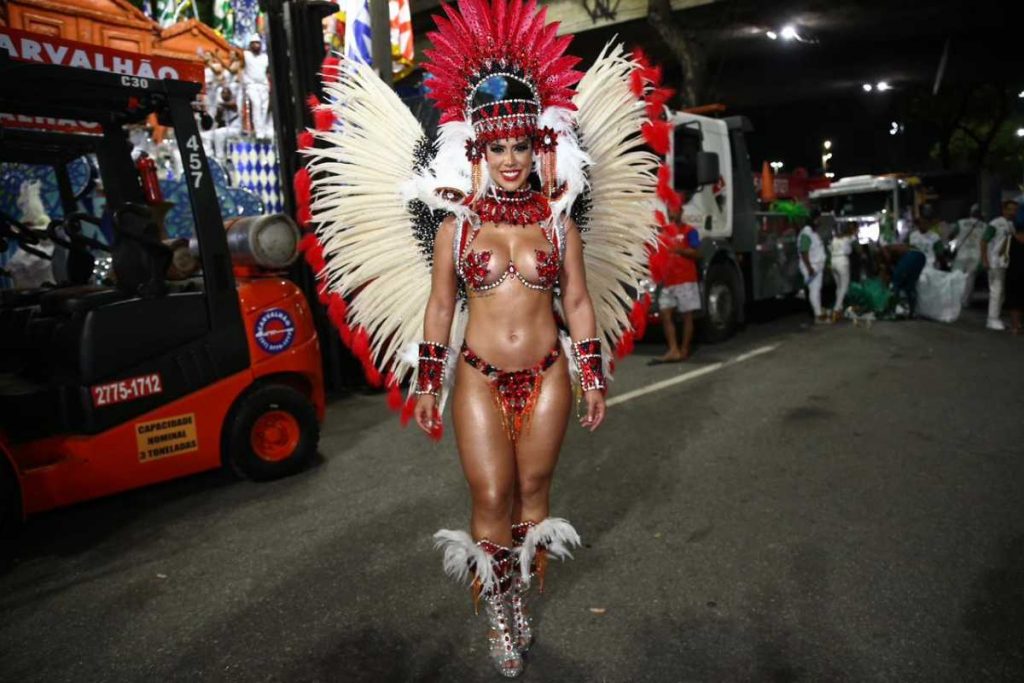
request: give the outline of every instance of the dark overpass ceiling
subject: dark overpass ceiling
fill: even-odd
[[[1005,80],[1024,89],[1024,25],[1010,9],[1024,7],[1022,0],[799,0],[771,2],[763,0],[719,0],[674,13],[677,22],[705,45],[709,56],[707,100],[726,102],[731,108],[760,107],[856,95],[862,83],[885,80],[898,89],[933,84],[947,40],[950,48],[943,84]],[[667,68],[670,81],[679,76],[670,53],[645,20],[635,20],[577,33],[571,51],[590,61],[607,41],[616,36],[630,45],[639,45]],[[426,18],[441,4],[435,0],[413,0],[414,26],[421,36],[433,26]],[[769,40],[764,31],[778,29],[791,23],[808,42]],[[560,3],[553,3],[552,14]]]

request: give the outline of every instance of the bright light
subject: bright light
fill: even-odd
[[[866,92],[872,92],[873,88],[873,86],[869,83],[865,83],[862,85],[862,89]]]
[[[778,39],[778,35],[775,31],[769,30],[767,30],[765,35],[771,40],[776,40]]]
[[[1020,98],[1024,98],[1024,90],[1023,90],[1019,93],[1018,97]]]
[[[835,173],[833,172],[827,172],[823,175],[825,175],[825,177],[830,179],[835,177]]]
[[[834,155],[831,152],[827,153],[822,156],[822,160],[825,162],[829,161],[833,156]]]
[[[885,81],[881,81],[877,83],[876,87],[879,92],[884,92],[890,90],[892,86]]]
[[[780,35],[785,40],[790,40],[799,39],[799,35],[796,29],[793,25],[787,25],[782,28]]]
[[[896,121],[892,121],[889,133],[892,137],[904,131],[903,125]]]
[[[1018,128],[1016,131],[1016,136],[1024,138],[1024,128]]]
[[[779,170],[784,166],[784,162],[780,161],[773,161],[769,163],[774,172],[778,173]]]
[[[862,223],[858,225],[858,242],[861,244],[869,244],[878,240],[880,233],[880,224],[877,222],[873,222],[869,223]]]
[[[832,148],[832,144],[831,140],[825,140],[823,143],[823,148],[827,150],[829,150]]]

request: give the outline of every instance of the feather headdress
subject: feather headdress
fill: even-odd
[[[574,131],[567,124],[574,109],[572,88],[584,75],[574,68],[581,60],[564,54],[572,36],[557,37],[558,22],[546,23],[546,8],[537,9],[536,0],[459,0],[458,9],[444,4],[444,16],[435,16],[437,30],[428,34],[435,48],[424,52],[429,60],[425,67],[430,77],[428,97],[441,109],[441,155],[449,156],[453,151],[442,149],[449,144],[459,146],[471,164],[469,193],[478,198],[486,189],[486,176],[482,169],[484,144],[495,139],[531,137],[539,162],[538,171],[548,197],[563,191],[562,185],[569,179],[579,182],[558,159],[562,151],[579,166],[581,157]],[[444,132],[447,127],[454,127],[461,135]]]

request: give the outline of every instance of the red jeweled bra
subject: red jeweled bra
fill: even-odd
[[[543,195],[528,188],[514,191],[508,191],[493,187],[486,195],[472,204],[472,208],[477,214],[482,222],[490,222],[524,226],[539,223],[551,216],[549,202]]]

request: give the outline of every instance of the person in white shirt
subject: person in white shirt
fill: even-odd
[[[1002,216],[996,218],[989,223],[981,239],[981,262],[988,273],[989,287],[988,317],[986,327],[991,330],[1005,330],[1001,319],[1006,271],[1009,261],[1010,240],[1014,233],[1013,219],[1017,210],[1017,203],[1010,200],[1004,202],[1002,208]]]
[[[252,124],[252,132],[255,137],[267,139],[272,138],[274,133],[269,108],[270,85],[267,72],[269,64],[268,55],[262,51],[262,43],[258,36],[254,36],[250,39],[248,49],[244,51],[242,64],[240,68],[241,74],[241,81]]]
[[[839,321],[843,310],[843,304],[850,282],[850,257],[853,248],[855,223],[841,224],[838,232],[832,238],[830,246],[831,258],[831,266],[836,285],[836,298],[832,314],[833,322]]]
[[[981,240],[986,228],[986,224],[982,219],[979,205],[975,204],[971,207],[969,217],[958,221],[950,236],[951,243],[955,239],[955,255],[952,265],[954,269],[965,273],[967,277],[962,302],[964,306],[968,306],[973,295],[974,286],[977,272],[981,261]]]
[[[910,246],[924,254],[926,259],[925,264],[925,268],[934,268],[938,257],[943,253],[944,249],[941,238],[938,234],[928,228],[927,224],[922,222],[908,237],[908,242]]]
[[[808,291],[808,296],[816,324],[825,323],[826,319],[822,312],[821,299],[821,291],[823,279],[823,271],[827,258],[824,244],[816,230],[816,224],[820,215],[820,211],[816,209],[812,211],[809,223],[803,227],[798,236],[799,267]]]
[[[237,102],[230,87],[225,87],[220,90],[220,97],[214,113],[215,127],[213,131],[213,137],[214,155],[219,161],[224,162],[228,160],[228,142],[230,138],[240,136],[240,119]]]

